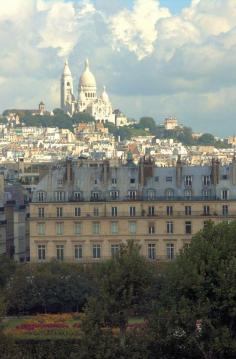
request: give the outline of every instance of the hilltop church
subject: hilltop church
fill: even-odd
[[[78,88],[78,98],[74,95],[73,86],[73,79],[67,60],[64,65],[64,70],[61,77],[61,109],[66,113],[72,115],[78,112],[84,112],[88,113],[94,117],[96,121],[103,122],[111,122],[115,124],[115,117],[109,97],[106,91],[105,86],[100,96],[97,93],[96,79],[95,78],[89,67],[89,62],[90,61],[86,60],[84,70],[80,78]]]

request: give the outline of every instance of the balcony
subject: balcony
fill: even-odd
[[[40,221],[49,219],[62,220],[70,219],[71,220],[78,221],[87,219],[90,220],[108,219],[115,220],[124,218],[131,219],[145,219],[149,220],[160,219],[164,219],[168,220],[173,219],[186,219],[190,220],[196,218],[201,218],[206,220],[210,220],[212,218],[218,218],[222,219],[225,218],[229,218],[236,219],[236,213],[226,213],[224,214],[215,212],[205,215],[203,211],[192,211],[190,215],[186,215],[185,211],[174,211],[171,215],[164,212],[156,211],[156,213],[151,215],[147,212],[143,210],[136,209],[136,213],[131,215],[128,211],[126,212],[117,212],[117,215],[111,215],[113,214],[104,210],[100,210],[98,214],[95,215],[93,211],[91,212],[83,212],[82,210],[80,216],[75,216],[74,212],[64,213],[63,216],[58,217],[55,213],[47,213],[45,210],[44,217],[36,216],[31,213],[30,220],[36,220]]]

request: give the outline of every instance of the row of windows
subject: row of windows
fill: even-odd
[[[92,234],[97,235],[101,234],[101,224],[98,222],[93,222],[92,225]],[[56,235],[63,235],[64,233],[64,223],[62,222],[57,222],[56,225]],[[173,221],[167,221],[166,224],[166,233],[171,234],[175,233],[174,232],[174,225]],[[118,224],[117,222],[112,222],[110,228],[110,233],[113,234],[117,234],[119,233],[119,229]],[[129,222],[129,234],[136,234],[137,232],[137,223],[135,222]],[[46,227],[45,223],[38,223],[38,235],[45,235],[46,233]],[[74,235],[78,235],[82,234],[82,224],[80,223],[75,223],[74,226]],[[156,227],[154,223],[149,223],[147,227],[147,233],[151,235],[156,233]],[[186,221],[184,226],[186,235],[187,234],[191,234],[192,232],[192,222],[190,221]]]
[[[212,181],[211,180],[211,176],[209,175],[205,175],[203,176],[202,177],[202,184],[205,186],[210,186]],[[191,175],[188,175],[184,176],[184,185],[187,186],[192,186],[193,182],[193,176]],[[173,177],[171,176],[166,176],[165,179],[166,182],[172,183],[173,181]],[[229,178],[230,177],[226,174],[223,174],[221,177],[222,180],[228,180]],[[135,184],[136,182],[136,178],[129,178],[129,183],[131,184]],[[111,183],[114,185],[118,184],[117,183],[117,178],[111,178]],[[58,179],[57,183],[58,185],[62,185],[63,184],[63,180],[62,179]],[[155,176],[154,178],[155,182],[159,182],[159,176]],[[99,179],[95,179],[94,182],[95,186],[96,185],[100,182]]]
[[[155,206],[149,206],[147,209],[147,214],[145,210],[142,210],[142,215],[154,216],[158,214],[157,210]],[[134,217],[139,214],[135,206],[130,206],[128,210],[128,212],[129,216]],[[209,205],[204,205],[202,208],[202,214],[205,215],[209,215],[211,214],[211,210]],[[187,216],[191,216],[193,212],[192,211],[192,207],[190,206],[185,206],[184,208],[184,212],[183,214]],[[119,213],[118,211],[118,207],[111,207],[110,211],[110,215],[113,217],[117,217]],[[96,217],[103,214],[104,213],[103,209],[101,213],[101,211],[98,207],[94,207],[93,210],[93,216]],[[166,214],[167,216],[171,216],[174,214],[173,207],[174,206],[166,206]],[[40,207],[39,209],[38,207],[38,217],[40,218],[44,218],[45,216],[45,209],[44,207]],[[57,207],[56,210],[56,217],[59,218],[63,217],[63,207]],[[74,207],[74,216],[79,218],[82,214],[81,208],[80,207],[76,207],[75,209]],[[228,215],[228,205],[223,205],[222,208],[222,214],[224,215]]]
[[[65,201],[65,191],[54,191],[54,201],[61,202]],[[102,199],[102,192],[98,191],[91,191],[91,200],[97,201]],[[127,193],[127,198],[132,200],[138,199],[138,192],[135,190],[129,190]],[[170,188],[165,190],[165,199],[173,199],[175,195],[174,189]],[[120,195],[119,190],[113,190],[109,192],[110,200],[115,200],[119,199]],[[212,197],[212,191],[209,189],[202,189],[202,198],[205,199]],[[156,190],[147,190],[147,200],[154,200],[156,197]],[[46,201],[46,192],[40,191],[37,194],[37,198],[40,203]],[[189,199],[193,198],[193,193],[192,189],[184,189],[184,198]],[[221,199],[225,200],[229,199],[229,190],[224,188],[221,192]],[[83,197],[81,192],[74,192],[73,197],[74,201],[82,201]]]
[[[156,244],[151,243],[147,245],[147,258],[154,260],[157,258],[157,251]],[[92,248],[92,252],[91,254],[93,259],[100,259],[102,256],[102,248],[101,244],[93,244]],[[39,261],[45,261],[47,256],[46,249],[46,245],[40,244],[37,248],[37,257]],[[167,259],[172,260],[175,256],[175,245],[172,243],[167,243],[166,246],[166,255]],[[74,259],[79,260],[83,259],[83,245],[79,244],[74,246]],[[65,250],[64,245],[56,245],[56,256],[57,260],[63,261],[65,258]],[[112,244],[110,248],[110,253],[112,257],[118,253],[120,249],[120,244]]]

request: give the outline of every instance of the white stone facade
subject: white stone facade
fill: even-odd
[[[93,116],[95,120],[103,123],[107,122],[111,122],[115,124],[115,117],[109,97],[104,86],[103,91],[100,96],[97,95],[97,91],[96,80],[89,68],[89,63],[87,59],[85,63],[85,68],[81,76],[79,81],[78,92],[78,98],[75,97],[73,89],[73,80],[71,72],[67,61],[65,62],[64,69],[61,79],[61,109],[72,116],[75,113],[81,112],[85,112]]]

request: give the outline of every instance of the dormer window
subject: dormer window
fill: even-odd
[[[136,199],[137,193],[136,191],[128,191],[128,195],[129,199]]]
[[[38,191],[40,192],[37,192],[37,198],[39,202],[44,202],[46,199],[46,192],[42,191]]]
[[[117,191],[110,191],[110,198],[114,200],[119,198],[119,192]]]
[[[165,192],[166,198],[169,199],[173,199],[174,195],[174,190],[172,189],[167,189]]]
[[[65,199],[65,192],[63,191],[55,191],[54,194],[55,201],[64,201]]]
[[[185,186],[192,186],[192,176],[188,175],[186,176],[185,177],[185,181],[184,179]]]
[[[81,192],[74,192],[73,197],[74,200],[76,201],[80,201],[82,197]]]
[[[91,194],[91,199],[94,201],[98,201],[100,198],[100,192],[95,192],[94,190]]]
[[[116,178],[112,178],[112,185],[116,185],[117,183],[117,179]]]
[[[190,189],[188,189],[184,191],[184,195],[185,199],[190,200],[192,197],[192,190]]]

